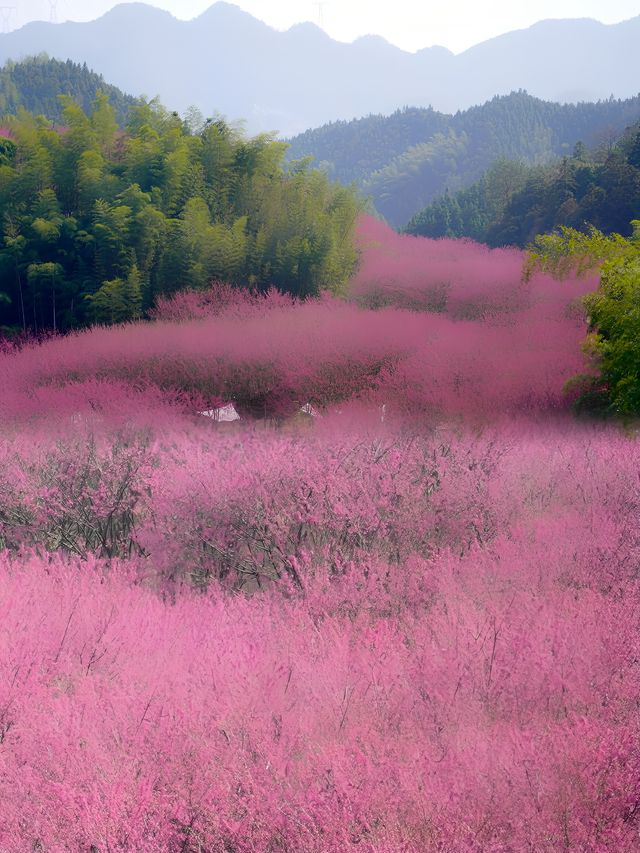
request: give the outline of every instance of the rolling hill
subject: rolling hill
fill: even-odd
[[[377,210],[393,225],[401,226],[442,193],[459,191],[474,182],[497,159],[506,158],[533,165],[546,163],[555,158],[570,154],[578,140],[591,147],[609,144],[640,117],[640,96],[624,100],[609,99],[595,103],[563,104],[547,102],[519,90],[507,96],[496,96],[486,103],[452,115],[416,108],[400,110],[389,116],[372,116],[348,122],[335,122],[291,138],[288,156],[294,160],[311,154],[331,177],[346,183],[355,182],[371,197]]]
[[[63,62],[41,55],[26,59],[18,63],[10,61],[0,70],[0,116],[6,114],[15,115],[20,108],[37,115],[44,115],[52,121],[59,122],[62,116],[62,106],[59,95],[70,95],[85,111],[89,111],[98,91],[107,95],[120,125],[125,124],[131,107],[136,103],[135,99],[109,84],[103,78],[83,65],[68,60]]]

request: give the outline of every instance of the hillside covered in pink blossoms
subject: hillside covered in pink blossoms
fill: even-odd
[[[0,850],[111,853],[316,853],[637,851],[640,814],[640,451],[632,428],[576,416],[566,382],[590,369],[581,348],[587,325],[579,300],[598,280],[522,279],[522,252],[403,236],[366,217],[359,224],[360,267],[345,296],[298,301],[272,292],[257,297],[222,284],[158,301],[153,320],[46,339],[0,353]],[[241,420],[224,424],[198,413],[233,404]]]

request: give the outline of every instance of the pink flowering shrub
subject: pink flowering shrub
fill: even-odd
[[[195,853],[466,851],[636,851],[640,842],[640,502],[638,441],[613,426],[578,423],[568,412],[561,384],[580,368],[583,321],[572,305],[583,284],[519,283],[519,254],[394,236],[376,223],[364,221],[361,233],[369,242],[350,299],[300,303],[217,288],[206,295],[183,294],[159,304],[157,321],[56,339],[0,354],[0,850]],[[243,417],[239,424],[218,424],[197,414],[199,408],[235,398]],[[446,301],[427,294],[447,274]],[[322,409],[320,419],[298,411],[309,400]],[[249,416],[294,413],[279,423]]]
[[[244,318],[252,314],[262,314],[268,311],[289,307],[295,304],[296,300],[290,294],[283,294],[273,288],[264,293],[253,293],[245,288],[236,287],[222,282],[214,282],[208,290],[181,290],[169,296],[160,296],[150,314],[155,321],[183,323],[187,321],[207,319],[220,316]]]
[[[640,462],[634,442],[601,429],[518,426],[478,437],[423,435],[388,445],[386,437],[340,436],[270,436],[261,455],[256,434],[183,435],[184,445],[155,445],[164,466],[136,473],[151,493],[137,523],[145,548],[115,562],[22,553],[0,558],[3,617],[0,774],[3,809],[0,848],[155,850],[205,849],[388,850],[637,849],[640,766],[638,719],[638,493],[633,474]],[[199,568],[194,526],[198,516],[204,535],[230,555],[226,575],[198,594],[158,578],[173,529],[188,528],[181,543],[182,568]],[[274,561],[283,581],[263,580],[263,591],[239,597],[223,590],[248,587],[244,568],[276,576]],[[379,479],[378,499],[398,508],[397,519],[365,502]],[[252,493],[248,459],[264,471],[264,493]],[[413,479],[429,459],[420,507]],[[302,504],[312,485],[323,499]],[[294,517],[292,492],[302,496]],[[344,477],[328,462],[347,465]],[[254,528],[240,529],[242,514]],[[285,482],[277,491],[277,467]]]
[[[308,402],[327,408],[358,400],[385,404],[398,415],[434,419],[454,415],[483,420],[500,412],[510,415],[562,409],[568,404],[562,387],[585,367],[579,345],[585,334],[585,320],[575,308],[575,300],[595,283],[576,281],[560,284],[540,275],[524,285],[520,280],[522,253],[512,250],[493,251],[473,244],[400,237],[373,220],[364,219],[360,229],[364,258],[348,301],[329,298],[298,303],[275,293],[257,295],[219,284],[209,291],[180,293],[159,302],[155,322],[92,331],[46,342],[0,362],[5,393],[0,403],[0,415],[6,419],[27,411],[48,411],[42,396],[62,388],[64,400],[74,395],[74,385],[118,383],[124,395],[149,391],[181,398],[192,412],[233,400],[241,414],[253,417],[287,417]],[[446,284],[446,299],[434,312],[430,292],[442,287]],[[105,406],[111,408],[107,384]]]
[[[400,235],[372,217],[362,217],[358,235],[362,256],[358,272],[351,286],[353,297],[361,303],[375,307],[391,305],[418,310],[429,310],[444,314],[454,319],[495,319],[503,315],[509,317],[535,305],[544,317],[551,312],[561,314],[571,300],[597,287],[597,279],[567,282],[565,287],[545,276],[537,277],[533,284],[522,282],[523,253],[516,249],[492,249],[468,240],[440,239],[436,240]]]

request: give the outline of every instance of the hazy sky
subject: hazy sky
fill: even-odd
[[[322,6],[322,21],[325,29],[334,38],[347,41],[369,33],[380,34],[391,42],[411,51],[436,44],[443,45],[456,52],[498,34],[527,26],[545,18],[591,17],[606,23],[615,23],[640,14],[640,0],[537,0],[536,4],[505,0],[448,0],[444,2],[426,0],[327,0]],[[57,7],[57,20],[90,20],[102,14],[117,3],[112,0],[0,0],[0,6],[15,6],[14,10],[5,14],[4,27],[14,28],[32,20],[49,20],[51,15],[50,5]],[[319,23],[321,19],[319,5],[309,0],[235,0],[237,5],[276,28],[285,29],[297,22],[310,20]],[[214,0],[149,0],[150,4],[168,10],[177,17],[188,19],[196,16],[211,5]]]

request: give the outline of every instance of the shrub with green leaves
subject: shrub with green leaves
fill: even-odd
[[[583,299],[591,330],[583,346],[600,372],[596,383],[588,379],[589,393],[598,392],[605,395],[612,411],[629,416],[640,412],[640,221],[633,221],[632,237],[625,238],[617,234],[607,236],[593,227],[586,233],[563,227],[558,233],[538,237],[531,248],[525,267],[525,276],[530,276],[537,268],[562,278],[575,269],[582,275],[600,269],[600,284],[597,290]]]

